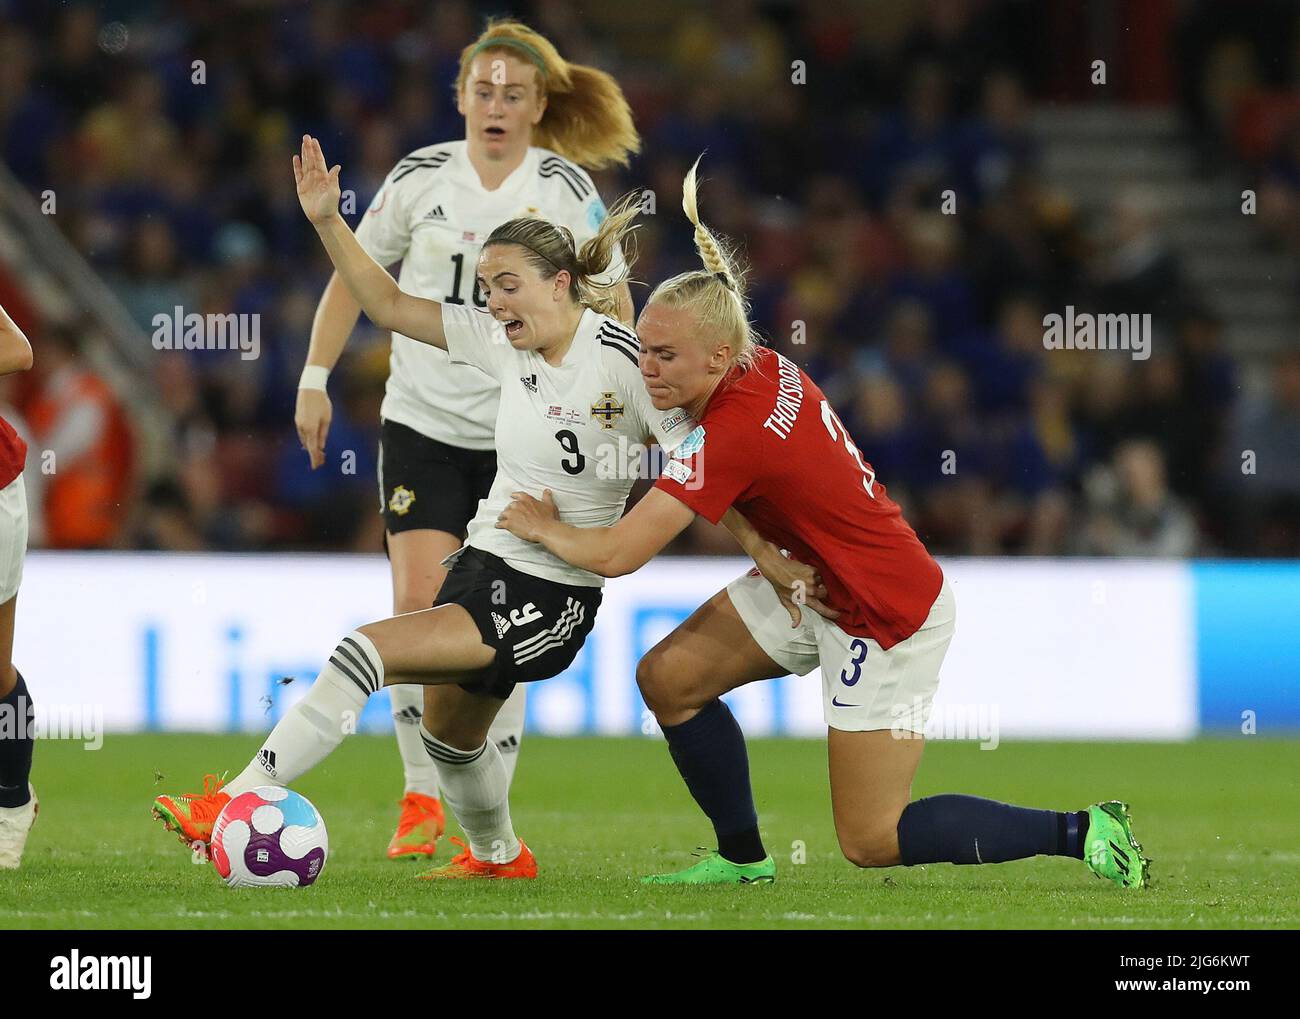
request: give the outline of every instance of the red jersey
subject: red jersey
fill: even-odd
[[[8,422],[0,417],[0,488],[7,487],[22,473],[25,465],[27,445]]]
[[[716,525],[732,504],[766,540],[789,551],[794,558],[819,570],[828,592],[828,604],[842,613],[835,623],[850,635],[874,638],[885,650],[912,635],[923,624],[942,586],[943,574],[859,451],[817,385],[792,362],[770,349],[759,348],[751,370],[733,369],[710,398],[697,428],[681,444],[655,484]]]

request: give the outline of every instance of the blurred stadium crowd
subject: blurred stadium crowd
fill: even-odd
[[[302,132],[317,134],[363,210],[391,167],[411,148],[464,136],[450,91],[459,54],[489,13],[516,13],[552,38],[568,58],[612,71],[628,93],[645,146],[630,169],[596,175],[607,202],[629,188],[652,188],[658,212],[645,218],[636,277],[652,283],[692,264],[691,236],[678,209],[682,173],[705,150],[703,212],[710,224],[741,243],[753,266],[751,297],[761,332],[817,379],[922,537],[937,554],[1300,555],[1300,354],[1279,359],[1264,397],[1244,397],[1219,319],[1193,291],[1147,210],[1119,195],[1104,222],[1087,222],[1071,198],[1043,181],[1028,117],[1032,104],[1061,98],[1040,5],[944,1],[909,5],[908,23],[885,43],[870,28],[882,5],[825,2],[666,4],[644,32],[627,4],[592,14],[565,0],[485,7],[449,0],[425,6],[378,0],[370,3],[109,3],[93,6],[0,3],[0,156],[34,196],[50,187],[59,197],[57,225],[108,281],[143,329],[171,308],[260,314],[262,354],[156,352],[152,377],[137,380],[170,421],[174,469],[152,477],[133,469],[131,422],[120,397],[79,358],[79,327],[27,321],[37,354],[33,376],[3,393],[32,437],[33,456],[53,448],[61,466],[44,484],[43,541],[50,546],[168,549],[379,548],[380,531],[374,470],[387,338],[363,327],[332,379],[331,465],[354,450],[356,471],[309,471],[292,426],[296,382],[328,264],[297,206],[288,160]],[[1261,216],[1261,244],[1300,246],[1300,92],[1272,96],[1273,134],[1244,147],[1221,113],[1225,56],[1214,32],[1197,30],[1203,5],[1185,4],[1178,96],[1206,160],[1266,168],[1275,216]],[[1042,317],[1067,306],[1154,315],[1154,356],[1044,350]],[[698,528],[679,541],[676,551],[724,550],[729,540]],[[26,304],[8,281],[0,298],[18,319]],[[1242,473],[1241,451],[1257,451],[1258,473]],[[206,85],[191,83],[193,59],[205,61]],[[791,84],[793,60],[806,62],[806,84]],[[1258,51],[1248,42],[1235,59],[1248,67]],[[955,215],[940,211],[947,190],[955,193]],[[1281,28],[1297,38],[1294,10]]]

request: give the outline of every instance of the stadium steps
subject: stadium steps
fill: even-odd
[[[174,462],[175,452],[170,443],[171,423],[162,409],[155,389],[153,371],[156,356],[150,337],[134,320],[110,287],[41,209],[35,197],[14,177],[7,166],[0,161],[0,259],[46,322],[82,326],[83,353],[93,369],[111,385],[134,424],[137,479],[142,479],[164,470]],[[39,359],[40,335],[29,337]]]
[[[1295,295],[1300,269],[1294,258],[1263,250],[1256,224],[1241,212],[1241,192],[1247,185],[1226,175],[1208,180],[1196,175],[1192,148],[1184,133],[1178,112],[1171,108],[1134,109],[1118,106],[1050,106],[1039,107],[1030,117],[1030,128],[1041,145],[1040,171],[1045,182],[1070,194],[1090,220],[1098,222],[1120,188],[1133,184],[1149,189],[1161,206],[1164,234],[1181,260],[1187,278],[1206,303],[1225,319],[1225,343],[1231,353],[1253,360],[1295,346],[1300,339],[1295,324],[1300,307]]]

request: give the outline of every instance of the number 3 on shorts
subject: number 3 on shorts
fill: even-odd
[[[847,668],[841,671],[840,680],[845,686],[853,686],[859,681],[861,674],[861,666],[865,660],[868,649],[866,642],[859,638],[855,638],[850,645],[850,649],[854,656],[851,661],[852,669],[852,677],[847,675]]]

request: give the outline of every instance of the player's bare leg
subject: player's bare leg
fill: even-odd
[[[426,751],[420,732],[424,703],[424,688],[416,683],[389,686],[395,737],[403,764],[405,782],[397,827],[386,849],[389,859],[427,859],[433,856],[445,825],[443,806],[439,799],[438,770]],[[462,544],[455,535],[439,530],[424,528],[386,534],[392,576],[394,616],[431,608],[448,572],[440,563]]]
[[[911,799],[911,787],[924,747],[924,737],[913,733],[897,734],[889,730],[850,732],[829,728],[828,733],[828,750],[832,807],[835,826],[841,849],[846,858],[861,867],[882,867],[900,864],[897,832],[899,818]]]
[[[38,802],[29,780],[34,739],[29,727],[30,696],[21,675],[12,664],[12,653],[17,595],[0,605],[0,709],[9,714],[15,723],[0,739],[0,870],[19,867],[27,837],[37,815]]]
[[[744,736],[720,695],[749,683],[786,674],[756,643],[725,590],[715,594],[645,656],[638,665],[637,680],[643,696],[662,727],[674,762],[696,801],[714,825],[719,853],[706,855],[699,863],[679,873],[658,875],[645,879],[652,883],[765,883],[774,879],[775,865],[762,846],[752,794]]]
[[[469,844],[453,838],[464,850],[448,864],[420,876],[429,879],[532,878],[537,874],[536,862],[527,847],[517,838],[511,822],[508,799],[509,780],[499,745],[489,736],[494,721],[505,702],[496,697],[470,692],[458,685],[426,686],[422,736],[428,754],[438,762],[445,800],[467,836]]]
[[[188,844],[208,842],[218,812],[231,797],[264,784],[286,786],[325,759],[355,727],[369,697],[384,686],[413,681],[423,684],[455,683],[492,663],[496,652],[484,644],[470,614],[459,605],[446,605],[369,624],[343,637],[307,694],[284,714],[249,765],[225,787],[212,775],[201,794],[157,797],[153,814]]]

